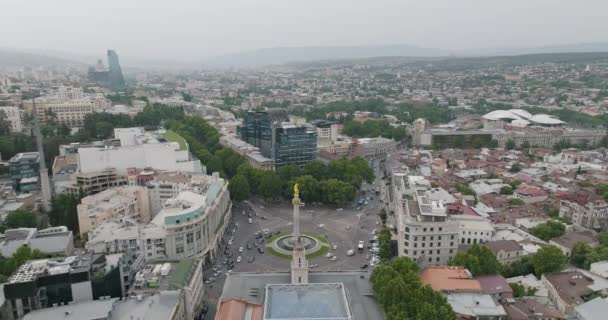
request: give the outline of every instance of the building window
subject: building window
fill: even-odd
[[[434,238],[433,236],[430,236],[430,239],[431,241],[435,239]],[[433,231],[432,228],[431,231]]]
[[[430,232],[433,232],[434,230],[434,228],[432,226],[430,229]]]
[[[454,238],[454,235],[451,235],[451,240],[455,239]]]
[[[427,232],[427,228],[423,228],[423,232]]]
[[[432,262],[432,258],[430,256],[428,260],[430,261],[428,262]]]
[[[437,229],[441,232],[442,231],[442,227],[440,227]]]

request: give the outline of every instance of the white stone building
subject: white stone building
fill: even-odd
[[[188,257],[196,257],[208,259],[212,259],[215,255],[219,240],[230,218],[231,210],[231,203],[226,181],[217,177],[212,177],[205,190],[200,190],[200,194],[190,191],[181,192],[177,197],[168,201],[163,208],[154,218],[151,222],[142,229],[142,239],[146,259],[180,259]]]
[[[109,168],[113,168],[120,174],[126,174],[128,168],[151,168],[161,170],[194,173],[205,173],[205,168],[198,159],[194,159],[190,154],[186,142],[169,142],[167,131],[161,130],[147,133],[143,128],[116,128],[115,133],[115,138],[120,140],[121,147],[91,148],[82,148],[78,149],[79,160],[78,164],[80,172],[84,173],[104,171]]]
[[[408,188],[410,184],[407,175],[399,174],[393,174],[391,211],[394,211],[397,221],[398,255],[410,257],[421,266],[434,265],[446,265],[449,259],[456,254],[459,242],[459,222],[449,219],[444,200],[431,200],[430,192],[425,189],[415,188],[413,196]]]
[[[11,132],[21,132],[23,129],[22,111],[20,108],[12,106],[0,106],[0,112],[4,112],[6,119],[9,123]]]

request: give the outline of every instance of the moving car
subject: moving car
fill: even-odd
[[[249,218],[248,221],[249,224],[252,224],[253,223],[253,219],[251,218]]]
[[[346,256],[353,256],[355,253],[355,251],[351,249],[349,250],[348,250],[346,254],[348,255]]]
[[[262,247],[258,247],[258,251],[260,254],[264,254],[264,249]]]
[[[361,253],[364,249],[364,243],[361,239],[358,243],[358,249]]]

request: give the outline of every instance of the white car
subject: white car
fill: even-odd
[[[232,242],[234,241],[230,240],[228,241],[228,245],[232,245]]]
[[[251,218],[249,218],[248,221],[249,224],[252,224],[253,223],[253,219]]]
[[[329,258],[333,257],[333,254],[330,252],[329,251],[326,255],[327,258]]]
[[[238,252],[242,253],[244,248],[241,246],[240,248],[239,246]]]
[[[237,256],[236,261],[238,263],[240,263],[242,259],[241,256]]]
[[[336,256],[334,256],[329,259],[333,261],[339,260],[338,259],[338,257]]]
[[[337,211],[343,211],[343,208],[338,208]]]

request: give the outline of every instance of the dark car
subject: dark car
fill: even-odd
[[[260,254],[264,254],[265,251],[264,250],[262,247],[258,247],[258,251]]]
[[[247,248],[248,250],[252,249],[252,243],[250,242],[247,243]]]
[[[363,264],[361,267],[361,269],[366,269],[368,266],[368,264]]]

